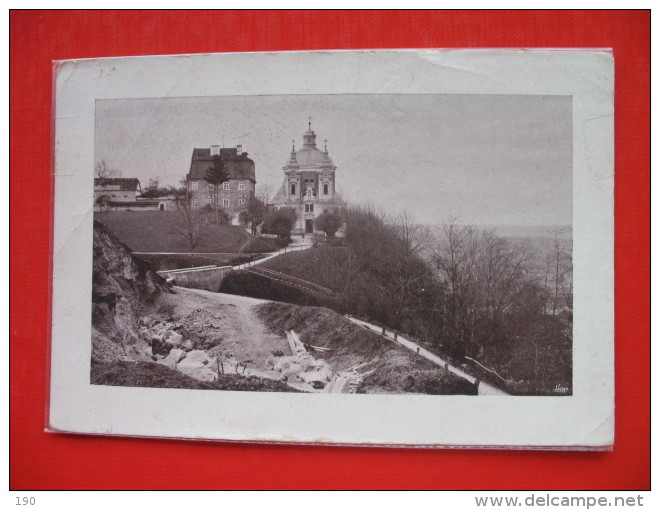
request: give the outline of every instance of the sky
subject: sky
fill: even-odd
[[[257,185],[268,184],[276,191],[283,181],[282,167],[290,155],[293,138],[300,149],[309,116],[321,151],[325,140],[336,168],[336,186],[348,202],[368,203],[393,213],[408,211],[422,224],[439,224],[456,215],[464,223],[487,225],[572,225],[572,109],[571,96],[403,94],[339,94],[335,95],[288,95],[96,100],[95,158],[126,177],[138,177],[144,187],[157,176],[162,184],[176,184],[189,171],[192,149],[217,144],[230,148],[240,144],[255,162]]]

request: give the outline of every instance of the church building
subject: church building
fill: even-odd
[[[336,167],[333,163],[328,153],[326,139],[323,151],[316,147],[316,134],[311,130],[311,120],[308,125],[308,129],[303,135],[303,147],[296,152],[295,147],[295,139],[289,158],[283,167],[284,175],[283,184],[272,200],[272,206],[277,209],[286,207],[296,209],[298,213],[298,219],[292,231],[295,234],[314,232],[314,219],[325,210],[330,210],[342,205],[341,198],[336,194],[335,181],[335,175]]]

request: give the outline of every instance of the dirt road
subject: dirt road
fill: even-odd
[[[221,340],[220,345],[223,351],[232,357],[235,362],[245,364],[249,368],[260,370],[268,369],[266,362],[275,350],[287,354],[291,353],[286,339],[269,332],[265,326],[252,310],[253,306],[267,301],[248,297],[210,292],[202,290],[176,287],[176,295],[163,295],[162,302],[172,307],[176,318],[192,317],[205,315],[211,317],[211,324],[204,323],[200,327],[203,334],[212,334]]]

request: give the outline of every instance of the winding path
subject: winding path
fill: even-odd
[[[300,244],[294,244],[269,254],[265,257],[246,263],[234,266],[232,266],[232,269],[237,270],[243,269],[259,265],[276,257],[288,253],[295,251],[299,251],[308,249],[312,247],[312,241],[309,237],[308,240],[304,239],[300,239]]]
[[[469,381],[474,384],[476,382],[476,378],[449,364],[443,359],[400,335],[395,336],[393,332],[385,330],[385,335],[396,342],[434,363],[444,368],[446,366],[449,371]],[[482,381],[479,382],[478,395],[508,395],[507,393],[497,388]],[[377,333],[382,334],[382,328],[346,314],[345,318],[354,323],[362,326]]]

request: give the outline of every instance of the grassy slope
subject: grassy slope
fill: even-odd
[[[336,270],[337,265],[345,264],[347,256],[345,248],[332,248],[323,247],[288,253],[271,259],[261,265],[261,267],[277,271],[318,284],[338,292],[342,291],[342,281]],[[238,271],[229,275],[223,280],[220,292],[242,295],[258,298],[291,303],[306,306],[324,306],[337,309],[338,303],[326,295],[309,293],[302,290],[262,276],[242,271]]]
[[[262,267],[277,271],[313,282],[336,291],[341,291],[337,273],[333,268],[345,265],[347,258],[347,252],[345,248],[332,248],[322,247],[309,250],[288,253],[274,258],[264,263]]]
[[[119,211],[113,212],[94,213],[94,218],[100,222],[133,251],[144,252],[190,252],[189,247],[183,238],[176,234],[177,213],[173,211]],[[275,249],[270,243],[252,236],[239,226],[205,224],[204,229],[205,234],[195,251],[210,253],[232,253],[267,252]]]

